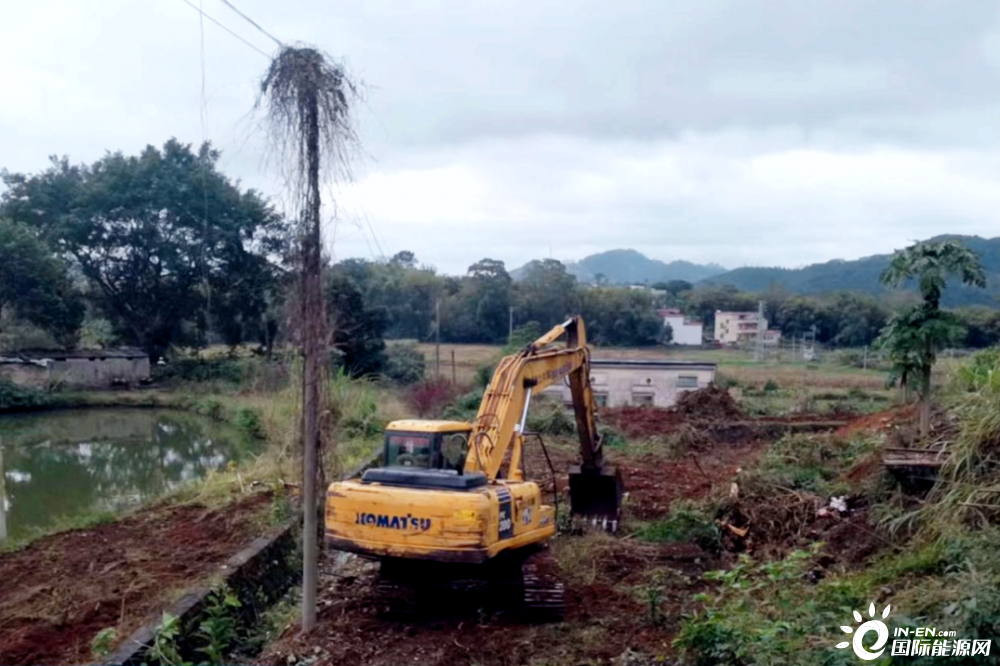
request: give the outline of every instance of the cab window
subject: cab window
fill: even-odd
[[[442,442],[442,467],[446,469],[451,469],[460,470],[463,468],[468,450],[468,439],[466,433],[451,433],[445,435]]]
[[[386,466],[397,466],[430,467],[432,450],[430,436],[411,434],[396,434],[387,436],[386,455]]]

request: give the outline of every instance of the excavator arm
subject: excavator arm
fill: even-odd
[[[499,364],[485,393],[471,433],[469,450],[465,465],[466,472],[483,472],[490,482],[495,482],[507,461],[506,479],[522,481],[521,461],[527,416],[532,396],[558,381],[569,381],[580,447],[580,465],[571,470],[570,483],[572,512],[612,522],[612,529],[616,529],[619,515],[622,484],[619,472],[604,465],[602,445],[597,425],[596,406],[590,382],[590,358],[583,319],[573,316],[515,354],[505,357]],[[564,336],[567,341],[562,349],[550,346]]]

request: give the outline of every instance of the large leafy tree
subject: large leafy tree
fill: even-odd
[[[941,297],[950,276],[957,276],[964,284],[985,288],[986,282],[985,273],[978,257],[974,252],[954,242],[918,243],[896,252],[880,278],[886,286],[899,287],[911,280],[916,280],[923,302],[892,317],[878,339],[888,354],[895,375],[907,385],[916,388],[920,401],[920,428],[922,436],[927,437],[930,427],[930,406],[932,370],[939,351],[958,337],[963,331],[960,319],[953,313],[940,310]]]
[[[22,224],[0,219],[0,323],[6,310],[13,310],[19,318],[24,319],[47,331],[63,344],[72,345],[84,315],[84,307],[67,274],[66,266],[38,236],[34,230]]]
[[[464,300],[473,313],[474,324],[477,338],[484,342],[494,342],[506,340],[508,329],[509,308],[511,304],[512,280],[506,269],[503,261],[485,258],[469,266],[466,293]]]
[[[386,361],[384,335],[386,324],[383,311],[369,308],[360,289],[346,272],[336,265],[330,272],[327,290],[332,320],[333,343],[338,355],[338,364],[352,377],[380,374]]]
[[[869,345],[876,339],[887,321],[888,312],[870,295],[847,292],[842,292],[835,295],[826,305],[821,327],[826,336],[819,338],[841,347],[855,347]]]
[[[575,277],[567,271],[565,265],[553,258],[530,262],[526,267],[524,279],[517,285],[515,306],[518,314],[518,321],[537,321],[546,329],[564,320],[566,316],[578,311],[579,305],[578,291]]]
[[[260,322],[266,307],[264,292],[276,269],[273,261],[283,253],[284,237],[282,219],[260,195],[252,190],[244,191],[217,170],[220,153],[206,143],[195,153],[191,146],[171,139],[160,149],[150,145],[138,155],[111,153],[91,165],[71,165],[67,158],[53,159],[49,170],[33,175],[3,173],[7,188],[0,211],[37,229],[58,252],[71,259],[95,286],[100,304],[121,337],[147,350],[155,359],[182,336],[182,323],[197,319],[203,313],[227,324],[222,333],[231,342],[242,337],[245,332],[233,330],[233,322]]]
[[[650,346],[662,342],[669,342],[672,332],[668,335],[664,328],[663,320],[657,313],[651,296],[644,291],[616,288],[592,288],[582,293],[582,313],[587,323],[589,338],[599,345]]]

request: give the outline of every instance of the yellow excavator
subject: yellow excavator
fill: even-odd
[[[384,608],[392,613],[416,612],[429,599],[438,606],[455,602],[447,591],[482,590],[504,610],[515,604],[529,621],[554,621],[563,618],[563,589],[543,547],[556,531],[556,508],[544,502],[538,481],[525,478],[523,459],[528,411],[533,396],[556,381],[569,383],[580,447],[580,463],[569,470],[570,513],[613,532],[621,517],[622,479],[618,469],[605,465],[590,377],[590,358],[583,319],[573,316],[526,347],[501,360],[484,395],[475,421],[403,420],[391,422],[386,429],[382,467],[367,469],[360,478],[331,483],[324,508],[327,546],[381,561],[378,587]],[[478,605],[485,597],[471,595]],[[565,336],[564,346],[553,345]]]

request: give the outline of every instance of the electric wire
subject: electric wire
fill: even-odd
[[[208,14],[188,0],[181,0],[204,17],[212,22],[251,48],[270,60],[271,56],[241,36]]]
[[[241,17],[252,25],[263,34],[275,42],[280,47],[284,46],[283,42],[282,42],[271,34],[236,7],[228,0],[220,0]]]

